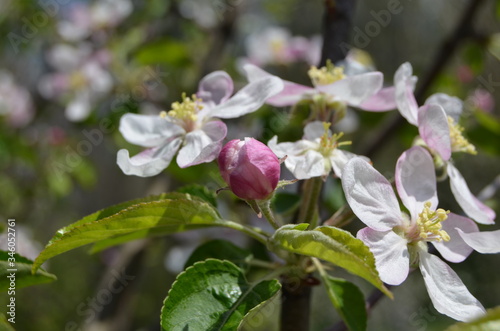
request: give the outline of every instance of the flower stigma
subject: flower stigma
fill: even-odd
[[[467,139],[463,137],[462,133],[464,130],[464,128],[454,121],[453,117],[448,116],[448,123],[450,134],[452,150],[454,152],[463,152],[475,155],[477,152],[474,145],[471,144]]]
[[[187,131],[193,131],[194,125],[198,118],[198,112],[203,109],[202,100],[201,98],[197,98],[194,94],[190,97],[186,97],[186,93],[182,93],[182,102],[177,101],[172,103],[171,106],[172,109],[167,112],[163,111],[159,114],[161,118],[165,118],[169,117],[180,122],[179,124],[183,126]]]
[[[345,134],[342,132],[338,133],[332,135],[329,130],[331,123],[327,122],[323,122],[324,133],[320,138],[319,147],[318,151],[325,156],[329,156],[333,150],[339,146],[352,144],[352,142],[350,141],[339,142],[339,139]]]
[[[346,78],[343,72],[343,67],[337,67],[332,64],[330,60],[328,60],[326,66],[319,68],[319,69],[315,66],[313,66],[309,69],[308,74],[314,86],[327,85]]]
[[[442,230],[442,226],[441,222],[445,221],[447,219],[450,212],[440,208],[434,211],[430,210],[431,204],[429,201],[424,204],[424,209],[419,215],[416,223],[420,232],[419,237],[427,241],[435,241],[439,242],[444,241],[449,241],[450,237],[446,231]]]

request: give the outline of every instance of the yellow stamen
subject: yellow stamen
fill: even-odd
[[[336,67],[332,64],[330,60],[328,60],[326,66],[327,67],[322,67],[318,69],[316,66],[312,66],[308,72],[308,74],[314,86],[323,85],[327,85],[339,80],[343,79],[346,77],[343,72],[343,67]]]
[[[202,101],[199,97],[198,99],[194,93],[191,97],[186,97],[186,93],[182,93],[182,102],[175,102],[170,105],[172,109],[167,112],[161,112],[159,117],[164,117],[167,115],[170,117],[178,119],[186,123],[195,122],[197,119],[197,113],[203,108]]]
[[[453,117],[448,116],[448,123],[450,134],[452,150],[454,152],[463,152],[471,154],[477,154],[474,144],[473,146],[467,139],[463,137],[462,133],[464,130],[464,128],[454,121]]]
[[[320,138],[320,143],[319,152],[325,156],[329,156],[333,150],[339,146],[352,144],[352,142],[350,141],[339,142],[339,139],[345,134],[342,132],[338,133],[332,135],[329,130],[331,123],[323,122],[324,134]]]
[[[450,237],[446,231],[442,230],[442,226],[441,222],[446,220],[450,211],[446,211],[443,209],[438,209],[434,211],[430,210],[431,202],[426,202],[424,205],[424,210],[420,213],[416,223],[417,223],[420,232],[419,237],[427,241],[449,241]]]

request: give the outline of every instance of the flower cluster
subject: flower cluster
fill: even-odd
[[[380,277],[387,284],[398,285],[405,281],[411,269],[419,268],[434,306],[440,312],[460,321],[470,320],[486,312],[480,302],[471,294],[455,272],[429,249],[429,243],[448,261],[456,263],[463,261],[475,250],[481,253],[500,253],[500,231],[480,232],[476,223],[493,224],[496,214],[471,193],[463,177],[453,164],[452,153],[476,154],[476,148],[463,136],[464,128],[459,125],[463,104],[458,98],[439,93],[432,95],[419,107],[413,93],[417,80],[409,63],[404,63],[394,74],[394,86],[383,87],[383,73],[372,71],[345,75],[343,68],[329,63],[323,68],[312,66],[308,73],[313,86],[307,86],[284,80],[248,63],[244,68],[249,83],[233,95],[233,81],[226,72],[216,71],[204,77],[199,84],[197,93],[190,96],[183,94],[181,101],[172,103],[171,109],[154,116],[127,114],[121,118],[120,131],[128,142],[148,148],[131,158],[127,150],[118,151],[118,164],[125,174],[143,176],[157,175],[170,164],[177,153],[177,164],[182,168],[217,160],[221,175],[234,194],[247,202],[259,213],[261,209],[275,228],[279,227],[269,212],[269,202],[279,184],[281,161],[297,180],[306,180],[319,177],[324,180],[332,173],[341,180],[344,193],[351,210],[366,226],[356,234],[373,252]],[[397,109],[408,122],[418,128],[419,135],[414,141],[414,146],[402,153],[396,164],[395,177],[396,194],[390,182],[376,170],[368,158],[354,154],[343,148],[352,143],[343,139],[343,132],[332,132],[333,124],[341,121],[348,107],[375,112]],[[277,107],[305,105],[309,108],[301,140],[279,143],[275,135],[266,145],[252,138],[234,139],[221,148],[228,130],[222,119],[236,118],[255,111],[265,103]],[[448,177],[455,199],[469,218],[438,208],[437,181]],[[314,209],[307,216],[314,219]]]

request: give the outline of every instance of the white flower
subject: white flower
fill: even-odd
[[[362,158],[354,158],[345,165],[342,180],[343,188],[349,205],[358,218],[368,226],[358,232],[357,237],[365,242],[373,253],[381,279],[388,284],[399,285],[407,278],[410,267],[419,267],[424,279],[431,300],[438,311],[460,321],[472,320],[486,311],[476,298],[472,296],[455,272],[445,263],[435,256],[428,253],[427,243],[432,243],[445,259],[452,262],[461,262],[475,249],[481,252],[498,253],[500,249],[500,231],[479,233],[477,225],[471,220],[438,208],[435,172],[432,158],[424,148],[416,146],[402,154],[397,163],[395,177],[397,191],[402,202],[409,212],[409,216],[401,211],[398,200],[389,181]],[[488,242],[480,243],[479,237]]]
[[[172,110],[163,113],[159,116],[127,114],[122,117],[120,123],[120,131],[128,142],[148,148],[132,158],[127,150],[123,149],[118,152],[117,163],[125,174],[145,177],[157,175],[167,167],[178,151],[177,164],[182,168],[213,161],[218,155],[227,132],[226,124],[214,118],[235,118],[253,112],[262,106],[267,98],[279,92],[284,87],[279,79],[269,77],[251,82],[231,97],[233,90],[233,83],[228,74],[222,71],[216,71],[204,77],[200,82],[197,95],[190,98],[184,95],[182,103],[176,102],[172,104]],[[246,67],[248,76],[252,73],[253,67]]]
[[[339,146],[351,144],[348,142],[338,142],[343,133],[333,134],[328,128],[330,124],[318,121],[307,124],[304,130],[304,135],[303,139],[296,142],[277,143],[277,136],[273,137],[267,144],[275,154],[281,158],[287,156],[285,163],[286,167],[292,172],[297,179],[305,179],[322,176],[326,176],[333,170],[336,175],[342,177],[342,170],[347,161],[358,155],[338,149]]]

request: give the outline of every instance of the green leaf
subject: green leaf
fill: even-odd
[[[216,196],[217,198],[215,191],[213,190],[208,189],[207,187],[202,185],[193,184],[191,185],[187,185],[182,187],[177,190],[177,192],[183,193],[187,193],[200,198],[211,204],[212,206],[217,207],[217,203]]]
[[[319,258],[341,267],[352,273],[365,279],[379,289],[388,296],[392,298],[392,294],[384,285],[379,276],[375,266],[375,258],[366,245],[360,240],[355,238],[348,232],[335,227],[325,226],[318,227],[313,230],[305,231],[304,224],[294,225],[290,224],[282,227],[276,231],[271,240],[271,245],[295,253]]]
[[[164,302],[161,315],[161,323],[163,330],[174,331],[179,330],[236,330],[247,314],[255,307],[270,299],[282,288],[277,280],[269,280],[256,283],[248,283],[243,274],[242,270],[230,262],[210,259],[203,262],[198,262],[178,275]]]
[[[59,230],[36,259],[33,265],[33,273],[45,261],[64,252],[89,244],[121,236],[131,240],[147,236],[184,231],[205,226],[224,226],[229,222],[221,220],[217,212],[211,205],[204,201],[188,194],[174,193],[169,193],[158,196],[127,202],[102,210],[86,217],[79,221]]]
[[[491,36],[487,45],[487,48],[490,53],[499,60],[500,60],[500,33],[496,33]],[[500,5],[496,5],[499,6],[496,8],[500,8]]]
[[[54,275],[42,269],[38,269],[36,273],[32,274],[31,269],[34,262],[20,255],[5,251],[0,251],[0,291],[7,291],[10,286],[10,278],[6,277],[12,274],[15,274],[15,289],[17,289],[29,286],[52,282],[58,278]],[[14,269],[17,271],[12,271],[9,269]],[[9,264],[13,261],[13,265]]]
[[[7,320],[6,316],[4,314],[0,313],[0,331],[15,331],[15,330]]]
[[[246,260],[252,257],[252,253],[251,252],[241,248],[228,241],[224,240],[212,240],[201,245],[193,252],[185,264],[184,269],[186,269],[191,266],[195,263],[201,261],[211,258],[222,260],[227,260],[232,262],[236,265],[241,268],[245,265]]]
[[[367,326],[367,316],[364,298],[363,294],[357,286],[343,279],[331,277],[331,276],[326,275],[322,278],[328,294],[328,295],[334,306],[350,330],[355,331],[362,330],[366,330]]]
[[[486,314],[470,322],[466,323],[458,323],[451,326],[445,331],[487,331],[500,330],[500,306],[487,310]]]

